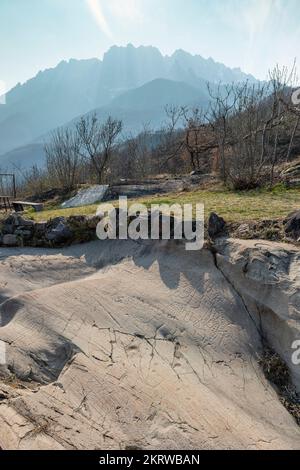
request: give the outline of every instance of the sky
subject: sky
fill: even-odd
[[[0,0],[0,95],[19,82],[23,82],[32,77],[40,70],[56,66],[62,60],[97,57],[101,59],[111,45],[152,45],[158,47],[162,53],[170,55],[177,49],[183,49],[194,54],[199,54],[206,58],[210,57],[231,67],[238,67],[260,79],[266,79],[269,70],[277,64],[291,66],[295,58],[300,59],[300,39],[299,0]]]

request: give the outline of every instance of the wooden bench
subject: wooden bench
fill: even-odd
[[[11,203],[16,213],[17,212],[22,212],[24,211],[24,207],[31,207],[36,211],[34,212],[39,212],[43,211],[44,205],[41,203],[36,203],[25,201],[12,201]]]

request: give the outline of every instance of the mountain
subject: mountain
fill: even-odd
[[[215,62],[212,58],[205,59],[199,55],[193,55],[182,50],[176,50],[172,56],[163,56],[157,48],[150,46],[146,47],[142,46],[136,48],[130,44],[126,47],[113,46],[103,57],[102,77],[103,83],[107,88],[112,87],[117,90],[123,91],[130,88],[134,88],[142,85],[157,78],[163,78],[178,81],[184,81],[194,86],[201,79],[205,82],[217,83],[221,82],[226,83],[239,82],[247,80],[252,81],[256,81],[253,76],[245,74],[239,69],[232,69],[220,63]]]
[[[210,59],[205,59],[198,55],[194,56],[180,49],[170,56],[163,56],[157,48],[141,46],[136,48],[131,45],[124,47],[113,46],[104,56],[102,61],[97,59],[62,61],[57,67],[40,72],[33,78],[22,85],[18,85],[6,94],[6,104],[0,106],[0,156],[0,168],[7,159],[7,153],[17,148],[20,158],[19,148],[41,141],[40,137],[48,134],[52,129],[66,124],[75,118],[96,108],[105,115],[110,111],[122,113],[119,117],[127,120],[126,126],[135,130],[137,123],[153,120],[154,127],[159,125],[164,104],[182,104],[197,103],[203,106],[207,101],[206,82],[217,83],[237,82],[246,80],[255,81],[254,77],[244,74],[240,69],[231,69]]]
[[[153,109],[163,108],[166,104],[183,105],[192,105],[198,103],[203,105],[208,102],[208,96],[206,92],[197,89],[183,82],[177,82],[165,79],[156,79],[133,90],[131,90],[112,100],[109,106],[111,110],[115,108],[138,110]]]
[[[34,78],[22,85],[18,85],[6,94],[6,104],[1,106],[0,111],[0,154],[16,147],[30,142],[43,133],[50,129],[61,125],[78,114],[86,112],[97,104],[102,105],[110,100],[109,92],[104,90],[100,85],[101,61],[93,60],[61,62],[55,69],[50,69],[40,73]]]
[[[150,46],[146,47],[142,46],[136,48],[130,44],[126,47],[120,47],[114,46],[104,55],[103,60],[102,75],[101,79],[104,86],[111,88],[117,91],[125,91],[129,89],[138,87],[157,78],[166,78],[166,72],[165,59],[157,48]],[[172,78],[176,81],[176,76]]]
[[[1,157],[0,162],[1,167],[1,171],[5,172],[8,171],[13,171],[21,176],[23,171],[28,169],[35,165],[43,167],[45,163],[45,159],[44,144],[37,142],[20,147],[8,152]]]
[[[215,83],[235,83],[242,82],[246,80],[250,82],[256,82],[257,80],[251,75],[243,73],[239,68],[232,69],[220,63],[216,62],[211,58],[205,59],[199,55],[193,55],[182,50],[177,50],[171,57],[167,58],[168,68],[168,73],[170,77],[176,76],[177,80],[182,80],[188,83],[196,83],[200,78],[206,82]]]
[[[152,128],[156,130],[161,126],[166,117],[165,112],[165,106],[169,104],[182,105],[200,105],[204,106],[209,103],[207,94],[183,82],[176,82],[164,79],[156,79],[142,86],[124,93],[113,99],[108,105],[93,109],[89,113],[96,114],[100,120],[104,121],[109,116],[123,120],[124,126],[124,135],[131,132],[135,134],[142,130],[144,124],[150,123]],[[25,170],[35,164],[42,166],[45,156],[43,148],[43,143],[49,139],[51,132],[45,134],[37,139],[32,143],[17,148],[4,154],[0,159],[0,166],[2,169],[15,168],[21,168]],[[65,124],[68,127],[72,127],[79,120],[80,115]]]

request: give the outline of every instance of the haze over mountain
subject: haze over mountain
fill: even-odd
[[[6,94],[6,105],[0,105],[0,166],[16,162],[15,158],[25,167],[37,161],[43,161],[38,149],[42,149],[41,143],[43,139],[52,129],[64,125],[82,115],[94,110],[103,118],[110,114],[123,120],[126,129],[137,133],[143,123],[148,122],[155,128],[162,124],[164,104],[195,104],[205,106],[208,101],[206,82],[217,83],[239,82],[246,80],[255,81],[254,77],[245,74],[239,69],[231,69],[210,59],[205,59],[198,55],[194,56],[182,50],[178,50],[171,56],[163,56],[156,47],[137,47],[129,45],[125,47],[113,46],[104,56],[102,61],[97,59],[62,61],[57,67],[40,72],[33,78],[22,85],[18,85]],[[28,144],[36,146],[31,159]]]

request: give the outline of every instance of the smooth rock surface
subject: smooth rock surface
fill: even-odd
[[[108,185],[95,185],[86,189],[80,190],[77,195],[61,204],[61,208],[70,208],[81,207],[86,205],[90,205],[101,201],[105,195],[109,187]]]
[[[295,384],[300,392],[300,365],[293,364],[292,359],[293,352],[292,345],[295,341],[300,340],[300,251],[292,245],[265,241],[253,240],[220,239],[216,241],[215,247],[217,251],[217,265],[235,289],[242,297],[258,329],[268,342],[280,355],[285,361],[291,370]]]
[[[234,284],[238,281],[226,279],[225,268],[232,271],[231,260],[240,249],[241,245],[219,245],[218,266],[212,253],[206,249],[196,253],[185,251],[184,244],[173,242],[140,243],[128,241],[98,241],[61,250],[17,249],[0,249],[1,320],[0,338],[7,346],[7,364],[1,368],[6,380],[0,383],[0,391],[5,398],[0,401],[0,448],[7,449],[124,449],[132,446],[145,449],[300,449],[300,431],[294,420],[280,402],[276,392],[264,377],[259,362],[263,346],[261,333]],[[271,295],[268,306],[273,312],[276,305],[282,323],[292,322],[297,327],[299,308],[297,293],[291,286],[289,277],[296,282],[299,276],[296,254],[275,249],[283,260],[277,262],[279,281],[276,272],[269,274],[253,260],[249,276],[253,284]],[[294,294],[292,306],[286,296]],[[17,385],[20,380],[24,381],[25,389]],[[279,306],[280,288],[283,300]],[[241,258],[237,269],[244,265]],[[274,282],[279,290],[275,295]]]

